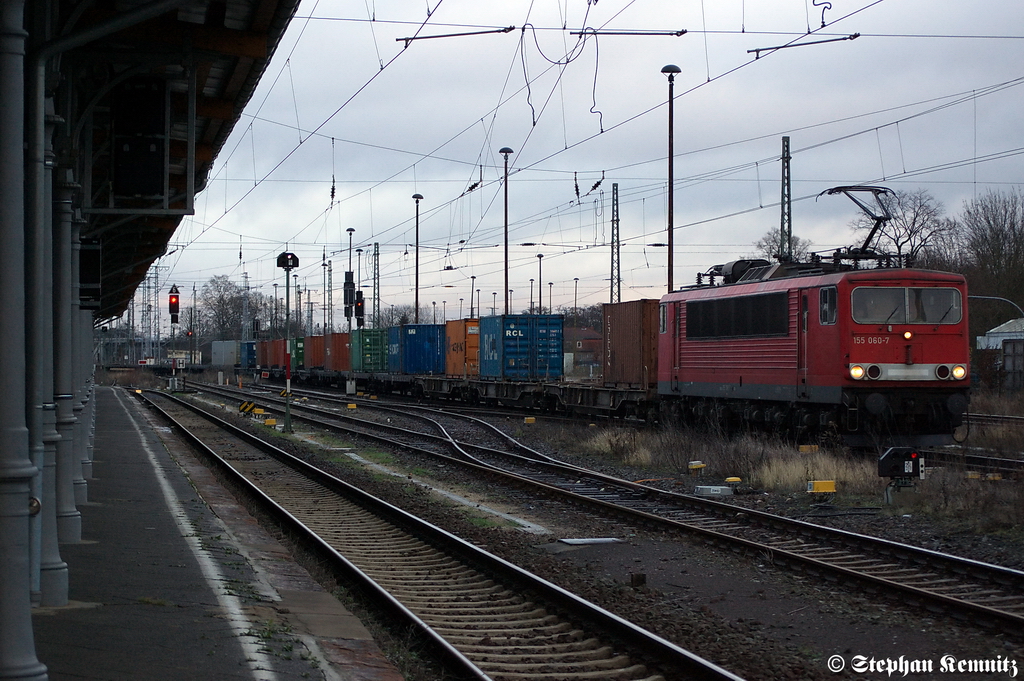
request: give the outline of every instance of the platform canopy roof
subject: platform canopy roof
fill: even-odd
[[[154,261],[166,253],[172,236],[185,215],[190,214],[195,194],[205,187],[215,160],[254,91],[298,6],[298,0],[110,0],[86,1],[47,0],[28,3],[29,51],[46,52],[47,45],[65,45],[46,59],[46,88],[55,103],[46,120],[54,126],[54,155],[57,184],[75,188],[73,201],[84,247],[99,245],[101,289],[95,315],[100,321],[122,314]]]

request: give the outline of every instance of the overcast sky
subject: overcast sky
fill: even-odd
[[[609,301],[612,188],[618,184],[622,246],[622,300],[662,296],[666,287],[666,247],[667,222],[668,84],[663,65],[680,66],[675,82],[675,283],[682,286],[715,264],[752,254],[752,243],[780,224],[781,137],[791,136],[793,232],[823,252],[858,241],[848,226],[858,210],[846,197],[815,197],[833,185],[876,184],[903,190],[927,189],[953,217],[976,195],[1019,188],[1023,180],[1024,1],[968,3],[951,0],[792,0],[565,0],[482,2],[475,0],[304,1],[221,155],[193,216],[183,221],[160,265],[161,290],[173,283],[184,291],[219,274],[270,293],[283,279],[274,259],[287,248],[300,258],[299,283],[312,289],[320,322],[325,248],[333,270],[336,311],[348,258],[348,228],[354,228],[353,246],[364,250],[361,279],[370,299],[369,251],[379,242],[382,304],[413,303],[415,193],[425,196],[420,203],[420,302],[452,317],[468,313],[471,275],[490,309],[493,291],[502,299],[504,199],[502,147],[509,147],[510,286],[515,310],[526,309],[542,252],[544,295],[553,294],[555,307],[572,305],[576,277],[580,306]]]

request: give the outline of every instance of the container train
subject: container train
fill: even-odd
[[[374,392],[395,392],[474,402],[490,402],[563,412],[636,418],[781,432],[799,439],[832,438],[851,446],[947,444],[966,414],[970,373],[965,280],[961,275],[908,268],[844,269],[820,262],[805,264],[744,260],[714,267],[708,279],[655,300],[640,300],[604,306],[602,380],[583,382],[564,377],[562,315],[510,315],[338,333],[292,340],[292,379],[300,384],[326,384]],[[254,372],[261,380],[282,378],[286,369],[285,340],[256,341],[252,366],[239,369]]]

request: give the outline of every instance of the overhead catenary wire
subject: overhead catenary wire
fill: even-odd
[[[539,171],[542,169],[536,168],[531,168],[524,166],[516,171],[516,172],[520,173],[524,172],[528,170],[533,171]],[[300,138],[308,139],[308,136],[304,134],[300,134]],[[268,181],[267,178],[269,178],[269,173],[260,181]],[[871,130],[875,130],[877,136],[879,128],[871,128]],[[550,172],[550,169],[546,169],[542,172]],[[904,166],[904,171],[906,170],[905,165],[905,160],[903,164]],[[518,181],[524,181],[521,177]],[[898,122],[894,125],[898,126]],[[481,200],[485,197],[481,196]],[[558,215],[557,211],[554,215]],[[295,181],[301,181],[300,179]],[[344,180],[347,181],[352,181],[350,180]],[[414,151],[410,153],[415,153]],[[984,162],[983,160],[980,162]],[[759,200],[759,204],[761,203]],[[974,155],[977,156],[977,154]],[[885,173],[882,174],[885,175]],[[897,176],[892,176],[895,177]],[[280,180],[283,181],[285,180]]]

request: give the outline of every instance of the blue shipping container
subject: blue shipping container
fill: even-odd
[[[256,365],[256,341],[243,341],[240,345],[240,364],[242,368],[254,368]]]
[[[480,377],[510,380],[546,380],[560,378],[563,372],[563,315],[507,315],[480,318]]]
[[[387,350],[387,372],[395,374],[402,373],[401,336],[402,327],[395,326],[387,328],[387,337],[388,341]]]
[[[399,352],[401,357],[401,373],[419,375],[444,375],[446,346],[445,341],[445,324],[411,324],[401,327]]]

